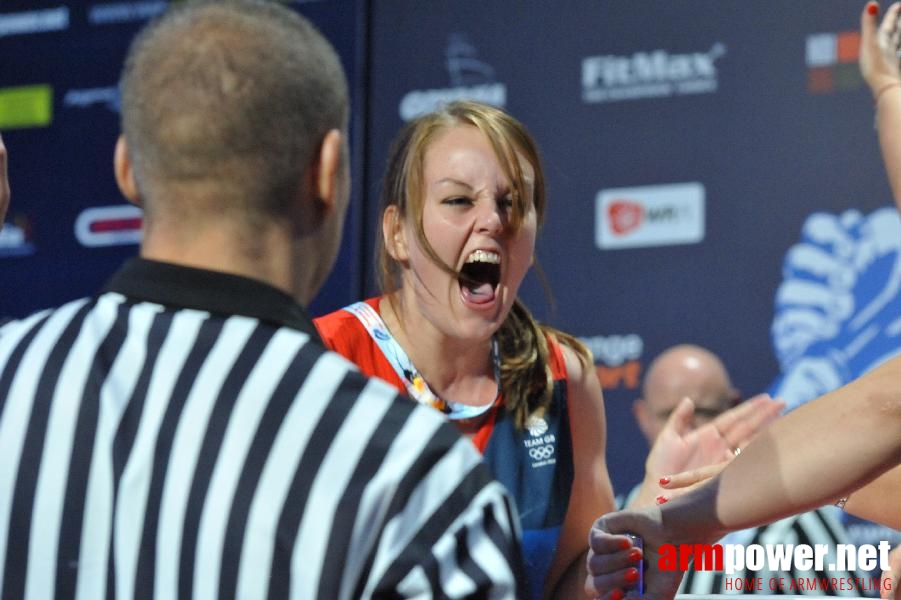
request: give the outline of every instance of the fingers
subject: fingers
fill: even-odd
[[[871,2],[867,2],[861,15],[861,34],[864,38],[875,35],[878,24],[879,5],[878,2],[872,1]]]
[[[664,429],[673,431],[681,437],[693,429],[694,405],[692,401],[686,397],[681,400],[672,412],[664,425]]]
[[[714,464],[708,465],[664,477],[660,481],[660,485],[668,490],[672,490],[684,488],[700,483],[704,482],[722,471],[731,461],[725,461]]]
[[[621,599],[624,591],[638,581],[643,555],[641,548],[632,547],[632,540],[627,536],[611,534],[594,528],[590,536],[590,547],[586,564],[588,574],[585,586],[587,592],[598,598]]]
[[[881,591],[880,597],[884,599],[895,598],[901,598],[897,588],[901,578],[898,574],[901,569],[901,546],[896,546],[889,554],[889,562],[888,569],[882,572],[880,589]]]
[[[633,548],[632,539],[627,535],[612,533],[608,530],[610,521],[606,516],[596,521],[589,533],[589,546],[591,550],[598,554],[608,555],[623,551],[627,551]]]
[[[747,444],[754,435],[762,428],[777,417],[785,407],[785,403],[780,400],[775,400],[763,393],[750,399],[717,417],[712,422],[721,435],[733,450]]]
[[[609,554],[601,554],[589,552],[587,560],[587,568],[593,579],[597,590],[609,589],[613,587],[626,588],[636,581],[637,570],[641,565],[643,554],[642,550],[638,548],[631,548],[627,550],[622,550]]]
[[[901,43],[901,28],[898,23],[901,7],[901,3],[896,2],[889,7],[877,32],[876,36],[886,40],[883,49],[887,60],[896,70],[898,65],[898,60],[897,52]],[[877,18],[874,14],[873,19]]]

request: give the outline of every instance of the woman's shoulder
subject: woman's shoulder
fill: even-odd
[[[340,351],[341,347],[349,343],[357,343],[361,335],[369,336],[364,326],[355,312],[348,310],[349,306],[312,319],[320,336],[327,347],[333,350]],[[378,297],[365,300],[364,304],[370,307],[378,313]]]
[[[582,380],[590,368],[593,373],[593,361],[589,351],[578,339],[571,335],[555,329],[543,327],[548,349],[548,360],[554,379],[566,378],[568,380]]]

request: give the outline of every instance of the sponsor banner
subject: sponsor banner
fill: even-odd
[[[601,190],[596,197],[595,242],[597,247],[603,250],[700,243],[705,237],[705,187],[699,182],[681,183]]]
[[[35,247],[31,240],[31,227],[27,218],[23,216],[18,216],[10,223],[0,224],[0,257],[15,257],[32,255],[35,251]]]
[[[74,228],[76,238],[84,247],[97,247],[126,245],[139,243],[141,239],[142,213],[140,208],[129,205],[110,206],[89,208],[81,212],[76,220]]]
[[[69,8],[61,7],[30,11],[0,14],[0,37],[55,31],[61,31],[69,28]]]
[[[466,99],[478,101],[500,107],[505,107],[507,100],[507,89],[505,84],[497,82],[494,67],[478,58],[477,50],[465,34],[452,34],[449,39],[445,53],[446,63],[451,87],[425,90],[414,90],[405,94],[399,103],[399,115],[405,122],[432,111],[449,102]]]
[[[120,94],[118,86],[110,86],[106,87],[81,89],[72,89],[67,91],[63,98],[63,106],[69,108],[88,108],[95,105],[101,105],[116,113],[120,112]]]
[[[595,361],[595,368],[602,387],[606,391],[611,391],[617,389],[636,390],[640,387],[643,368],[642,354],[644,346],[644,342],[638,334],[627,334],[625,335],[595,336],[581,337],[580,341],[591,351]]]
[[[725,44],[718,42],[705,52],[675,54],[662,49],[645,52],[637,52],[629,56],[604,55],[587,57],[582,59],[582,98],[585,103],[601,103],[697,94],[706,94],[716,92],[718,88],[718,74],[716,61],[726,54]]]
[[[425,90],[415,90],[406,94],[401,101],[399,108],[400,117],[406,122],[424,114],[434,111],[442,105],[457,100],[473,100],[501,107],[506,106],[507,92],[505,84],[496,83],[465,87]]]
[[[164,0],[155,0],[153,1],[119,2],[96,4],[89,7],[88,12],[88,22],[93,25],[105,25],[148,20],[164,12],[168,6],[168,2]]]
[[[807,68],[807,88],[811,94],[823,94],[860,89],[864,83],[858,67],[860,36],[859,31],[844,31],[835,33],[818,33],[807,36],[805,47],[805,61]]]
[[[0,88],[0,130],[33,127],[45,127],[51,124],[53,113],[53,90],[52,86],[45,84],[25,86]]]

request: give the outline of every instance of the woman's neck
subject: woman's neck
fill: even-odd
[[[498,388],[491,349],[491,340],[474,342],[457,339],[443,333],[417,311],[407,306],[399,296],[382,296],[379,307],[382,318],[388,329],[435,394],[446,401],[476,406],[484,405],[494,401]]]

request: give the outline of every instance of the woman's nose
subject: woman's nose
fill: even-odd
[[[477,230],[493,234],[501,233],[505,228],[506,215],[503,208],[496,203],[489,203],[485,202],[478,217]]]

